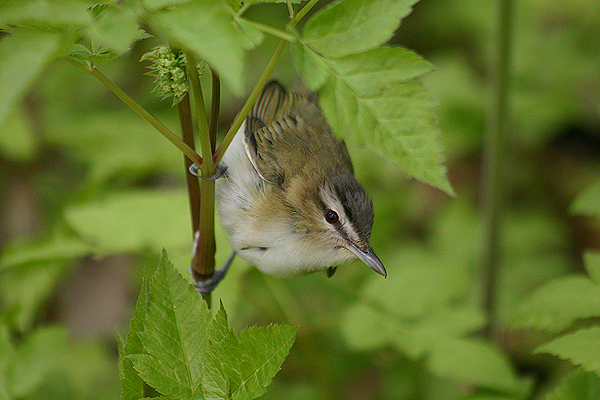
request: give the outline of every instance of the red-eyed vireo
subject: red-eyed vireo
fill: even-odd
[[[216,184],[216,202],[221,223],[235,252],[243,259],[267,274],[283,277],[305,274],[324,269],[331,277],[337,266],[358,258],[379,274],[386,276],[386,269],[371,248],[369,242],[374,216],[372,202],[353,175],[353,167],[344,142],[337,140],[313,97],[287,91],[277,81],[272,81],[266,86],[223,157],[222,163],[226,170]],[[219,280],[223,272],[213,277]]]

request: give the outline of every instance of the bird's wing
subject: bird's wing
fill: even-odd
[[[352,173],[352,165],[345,144],[334,137],[328,124],[314,100],[294,92],[288,92],[277,81],[271,81],[265,87],[247,118],[244,140],[248,155],[254,166],[263,179],[277,185],[283,185],[287,178],[295,174],[307,164],[317,162],[314,160],[325,160],[329,166],[336,164]]]

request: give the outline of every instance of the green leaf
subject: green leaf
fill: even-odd
[[[33,241],[7,245],[1,258],[0,269],[0,301],[3,305],[2,310],[2,316],[11,324],[12,328],[21,331],[26,331],[36,319],[40,308],[54,292],[71,264],[72,259],[89,254],[91,249],[79,240],[61,233],[56,233],[52,237]]]
[[[249,5],[261,4],[272,3],[285,3],[289,0],[243,0],[242,3]],[[290,0],[289,2],[293,4],[299,4],[303,2],[305,0]]]
[[[441,339],[465,337],[483,326],[485,319],[482,313],[466,303],[464,299],[470,289],[472,278],[465,263],[449,263],[446,255],[442,260],[432,254],[431,250],[407,247],[394,256],[403,262],[404,267],[389,275],[387,280],[370,278],[359,296],[363,300],[348,309],[342,318],[341,327],[343,336],[351,347],[361,350],[392,345],[411,358],[417,359],[426,355],[433,349],[434,343]]]
[[[190,0],[142,0],[142,4],[146,10],[151,11],[155,11],[169,7],[171,7],[190,2]]]
[[[36,264],[53,261],[65,261],[88,254],[90,251],[90,247],[77,238],[59,232],[48,238],[15,244],[7,245],[2,255],[2,263],[0,266],[0,271],[15,268],[27,266],[34,266]]]
[[[96,247],[98,254],[139,251],[149,248],[182,248],[189,245],[191,239],[188,231],[181,228],[189,225],[189,214],[186,195],[183,191],[172,192],[147,191],[141,192],[119,193],[100,200],[80,205],[70,206],[65,212],[65,218],[70,225],[84,240]]]
[[[9,330],[7,326],[4,323],[0,322],[0,399],[10,399],[9,390],[9,380],[8,373],[10,368],[14,362],[16,351],[15,347],[11,341]]]
[[[236,400],[257,398],[266,392],[266,388],[280,368],[294,341],[296,331],[295,327],[279,325],[272,325],[265,327],[252,327],[243,329],[238,339],[230,329],[223,335],[222,322],[217,330],[220,343],[213,343],[207,358],[206,368],[209,373],[203,380],[204,392],[208,399],[231,398]],[[228,379],[223,379],[224,375]]]
[[[600,287],[587,278],[580,276],[571,276],[551,281],[536,290],[528,299],[523,302],[515,312],[512,319],[512,324],[517,327],[531,327],[552,332],[558,332],[567,328],[579,319],[591,318],[600,316]]]
[[[594,374],[585,372],[583,369],[578,369],[565,378],[560,386],[547,396],[547,400],[595,400],[600,398],[600,378]]]
[[[564,359],[568,360],[575,365],[580,366],[588,372],[593,372],[600,377],[600,327],[596,326],[582,329],[561,336],[548,343],[542,345],[535,349],[535,353],[550,353]]]
[[[584,253],[584,261],[587,273],[590,277],[596,284],[600,285],[600,252],[599,252],[589,250]]]
[[[122,340],[119,336],[119,368],[121,380],[121,400],[136,400],[144,396],[144,390],[143,381],[134,368],[132,360],[126,356],[133,354],[142,354],[144,351],[143,344],[139,335],[143,330],[143,324],[146,313],[147,301],[147,284],[143,281],[141,290],[137,300],[135,312],[130,324],[126,342],[122,344]]]
[[[242,42],[243,47],[247,50],[250,50],[260,44],[264,38],[264,34],[251,22],[234,14],[234,21],[233,19],[234,26]]]
[[[144,325],[144,331],[140,334],[145,350],[148,354],[140,354],[130,355],[136,370],[145,381],[163,395],[184,398],[198,397],[203,366],[208,331],[210,327],[211,316],[205,301],[197,294],[192,286],[180,275],[176,272],[163,251],[158,267],[150,282],[148,293],[148,302]]]
[[[433,115],[429,109],[435,105],[433,98],[421,84],[412,80],[431,70],[431,65],[414,53],[402,48],[381,47],[361,53],[337,59],[322,58],[304,46],[300,68],[317,64],[316,73],[311,70],[300,70],[304,80],[311,89],[318,89],[320,84],[319,102],[328,121],[338,135],[350,138],[391,160],[410,176],[450,193],[452,190],[446,176],[446,169],[443,164],[439,134]]]
[[[167,37],[193,52],[201,59],[217,70],[222,78],[236,94],[242,94],[244,86],[244,61],[245,57],[243,43],[234,25],[232,12],[220,1],[193,0],[188,3],[167,9],[148,16],[148,23]]]
[[[65,327],[52,327],[35,330],[35,332],[26,337],[25,341],[19,348],[10,374],[11,380],[10,387],[10,391],[15,398],[25,397],[31,393],[52,372],[61,367],[64,355],[67,351],[67,332]]]
[[[119,55],[128,51],[131,45],[138,38],[138,30],[137,15],[130,9],[109,5],[94,21],[87,31],[87,35],[90,40],[101,46],[111,50]]]
[[[332,3],[319,12],[307,22],[303,32],[303,43],[313,50],[325,56],[334,58],[357,53],[376,48],[389,40],[400,24],[400,20],[410,13],[412,5],[419,0],[345,0]]]
[[[61,54],[64,48],[72,42],[75,38],[66,38],[61,34],[57,33],[25,31],[11,34],[0,40],[0,94],[0,132],[3,132],[2,126],[14,107],[25,95],[31,86],[46,67]]]
[[[83,116],[74,112],[68,113],[61,112],[61,108],[53,108],[44,115],[48,131],[45,139],[58,146],[68,147],[71,154],[80,162],[89,166],[89,176],[87,180],[93,184],[101,185],[112,179],[122,179],[125,175],[143,179],[150,174],[169,172],[178,173],[180,165],[172,161],[182,155],[175,147],[168,144],[162,136],[149,128],[148,122],[134,114],[128,109],[122,108],[115,112],[93,112]],[[166,243],[158,243],[155,248],[165,247]]]
[[[0,153],[4,157],[19,162],[29,161],[38,153],[40,146],[41,138],[35,134],[33,123],[27,114],[26,110],[22,103],[17,105],[13,108],[13,112],[9,114],[0,132]]]
[[[253,327],[242,330],[239,339],[228,326],[226,313],[222,305],[215,316],[211,327],[205,373],[202,380],[203,392],[206,399],[254,399],[265,393],[266,388],[280,368],[294,341],[296,328],[288,326],[276,325],[271,325],[265,328],[259,327]]]
[[[427,365],[431,371],[441,376],[453,379],[459,382],[468,382],[475,385],[506,392],[513,392],[517,387],[517,379],[515,373],[506,356],[490,343],[481,341],[462,339],[447,339],[436,341],[432,352],[427,361]]]
[[[64,30],[69,28],[74,29],[83,27],[91,23],[92,19],[86,8],[87,4],[81,1],[65,0],[30,0],[26,1],[21,1],[11,2],[1,7],[0,18],[0,28],[4,26],[26,26],[31,27],[60,29]]]
[[[97,64],[106,62],[118,57],[120,55],[113,50],[100,46],[94,46],[91,48],[87,48],[86,46],[79,44],[74,44],[68,51],[68,56],[74,59],[84,61],[88,61]]]
[[[600,180],[587,188],[583,192],[575,201],[572,205],[571,210],[572,213],[594,217],[600,217]]]

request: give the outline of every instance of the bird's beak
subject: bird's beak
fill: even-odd
[[[386,278],[387,277],[387,273],[385,268],[380,260],[369,245],[365,248],[361,248],[350,240],[346,240],[349,245],[348,250],[354,254],[362,261],[373,270]]]

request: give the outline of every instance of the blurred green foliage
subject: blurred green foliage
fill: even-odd
[[[600,171],[600,3],[592,0],[563,1],[531,0],[515,2],[510,100],[511,132],[503,172],[507,180],[501,237],[502,265],[497,294],[501,330],[492,342],[479,338],[478,331],[488,321],[480,306],[481,229],[479,196],[482,143],[488,109],[495,7],[492,0],[421,0],[390,41],[421,53],[436,68],[422,80],[440,104],[435,108],[455,199],[406,177],[387,161],[355,146],[350,149],[358,176],[373,197],[376,214],[372,243],[390,274],[385,281],[357,263],[340,269],[330,281],[320,274],[287,280],[270,278],[236,260],[228,277],[214,293],[227,308],[231,325],[238,329],[249,324],[287,323],[298,326],[297,342],[264,399],[594,399],[598,398],[598,324],[600,297],[597,254],[583,250],[600,246],[598,183]],[[8,92],[2,96],[25,97],[12,111],[0,134],[0,399],[10,392],[21,398],[117,398],[119,390],[114,331],[125,332],[142,277],[150,275],[163,246],[180,272],[187,277],[191,240],[180,153],[94,80],[64,62],[57,61],[39,78],[30,93]],[[137,42],[128,53],[101,66],[103,72],[176,132],[176,112],[152,93],[153,84],[140,57],[161,41],[154,38]],[[115,305],[126,317],[103,322],[96,303],[74,310],[74,293],[83,275],[109,273],[114,254],[126,255],[127,265],[119,278],[129,300]],[[240,109],[244,91],[249,90],[277,43],[267,34],[223,89],[223,129]],[[287,18],[287,5],[252,5],[245,15],[252,21],[283,27]],[[137,37],[128,15],[119,15],[123,22],[95,56],[110,58],[110,47],[124,53],[122,37]],[[46,68],[51,54],[63,50],[51,35],[33,31],[39,38],[39,56],[32,60],[30,71]],[[297,77],[288,53],[276,69],[275,76],[290,87]],[[102,283],[86,293],[91,300],[118,297],[119,286]],[[98,316],[88,330],[75,330],[68,322],[83,316],[74,312]],[[217,264],[223,263],[230,251],[223,232],[218,230]],[[85,15],[64,23],[88,23]],[[235,32],[226,32],[222,40],[231,40]],[[18,75],[24,82],[33,79],[31,75]],[[231,64],[226,57],[216,63]]]

